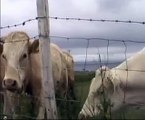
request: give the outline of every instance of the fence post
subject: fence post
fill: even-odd
[[[56,119],[57,117],[56,103],[55,99],[54,84],[53,78],[52,75],[52,66],[51,59],[50,46],[49,29],[49,18],[48,4],[48,0],[37,0],[37,7],[38,21],[39,37],[39,48],[40,52],[41,62],[42,67],[41,68],[42,82],[44,98],[43,100],[44,104],[45,112],[47,116],[47,119]]]

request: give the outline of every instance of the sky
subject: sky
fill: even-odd
[[[144,13],[145,9],[144,4],[145,6],[145,0],[48,0],[49,4],[49,14],[52,18],[54,16],[67,18],[72,17],[77,18],[100,19],[105,19],[122,20],[141,21],[141,22],[145,21],[145,15]],[[50,36],[63,36],[71,38],[104,38],[109,40],[111,39],[122,40],[145,41],[145,25],[141,24],[118,23],[104,22],[77,21],[69,20],[60,20],[50,19]],[[145,43],[132,43],[128,42],[126,43],[115,41],[106,41],[94,39],[89,41],[85,39],[70,39],[56,38],[52,37],[51,42],[58,44],[62,48],[68,51],[73,55],[75,62],[96,61],[100,60],[104,61],[108,60],[109,62],[116,61],[121,61],[132,55],[143,48],[145,45]],[[26,20],[37,17],[37,13],[36,0],[1,0],[1,26],[5,26],[10,25],[21,23]],[[2,36],[12,31],[19,30],[27,32],[30,37],[38,35],[38,25],[37,21],[33,21],[28,23],[24,26],[20,26],[15,28],[3,29],[1,31]],[[101,57],[100,59],[99,54]]]

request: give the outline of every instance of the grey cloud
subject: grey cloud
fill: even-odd
[[[78,24],[73,26],[72,24],[60,27],[59,33],[56,34],[57,35],[69,37],[73,37],[96,38],[96,37],[101,38],[105,38],[109,40],[111,39],[122,40],[127,40],[140,41],[144,41],[145,35],[143,31],[145,30],[144,26],[142,25],[125,24],[113,23],[99,23],[89,23],[93,25],[92,26],[86,23],[86,26],[78,27],[78,29],[76,28]],[[64,47],[69,48],[86,47],[87,45],[87,41],[83,39],[70,39],[69,42],[65,42],[68,40],[64,39],[60,39],[53,38],[54,41],[59,43]],[[95,40],[90,40],[89,45],[89,47],[100,47],[104,46],[107,47],[108,41],[99,40],[97,39],[93,39]],[[109,46],[120,46],[124,47],[124,46],[123,42],[122,42],[109,41]],[[125,44],[127,45],[127,47],[137,46],[138,47],[139,45],[143,46],[143,44],[132,43],[130,42]],[[93,26],[92,30],[91,31],[89,27],[91,27]],[[56,35],[54,34],[56,33],[51,33],[51,35]],[[68,31],[67,28],[70,28]],[[96,28],[94,27],[95,25],[96,27]]]
[[[101,10],[106,12],[119,13],[122,11],[126,11],[126,10],[130,4],[131,4],[132,0],[98,0],[97,3],[98,4],[99,4],[100,11]]]
[[[49,0],[49,6],[50,16],[67,17],[87,18],[100,19],[108,19],[131,20],[136,20],[141,21],[145,20],[144,12],[145,8],[144,6],[145,2],[144,0],[135,1],[137,0]],[[89,38],[89,37],[93,38],[97,37],[109,39],[131,40],[140,41],[145,41],[145,35],[144,33],[145,29],[144,25],[131,24],[119,23],[97,22],[75,21],[70,21],[56,20],[50,19],[50,35],[53,36],[53,35],[71,37],[80,37]],[[8,25],[18,23],[29,18],[33,18],[37,16],[36,1],[34,0],[27,0],[23,1],[17,0],[2,0],[2,25]],[[70,50],[73,55],[78,55],[77,58],[82,59],[86,51],[87,41],[83,39],[73,39],[67,40],[65,39],[51,38],[52,42],[57,43],[61,47],[65,49]],[[92,56],[88,56],[88,59],[95,54],[97,54],[97,49],[100,49],[101,54],[106,54],[106,52],[108,41],[96,40],[90,40],[89,43],[88,53]],[[23,30],[27,32],[32,37],[38,34],[37,21],[29,23],[22,27],[15,28],[2,30],[2,34],[5,34],[11,31],[18,30]],[[124,56],[125,47],[122,42],[116,42],[110,41],[109,44],[110,55],[112,54],[120,56]],[[145,46],[145,44],[130,43],[126,43],[128,53],[132,53],[138,51]],[[119,52],[118,48],[122,48]],[[112,57],[113,60],[116,57]]]

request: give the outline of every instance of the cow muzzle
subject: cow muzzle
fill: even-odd
[[[3,88],[11,91],[17,91],[18,89],[18,84],[16,80],[10,79],[4,79],[3,82]]]

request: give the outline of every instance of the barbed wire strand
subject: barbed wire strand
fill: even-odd
[[[87,39],[91,40],[95,40],[106,41],[110,40],[108,41],[121,42],[121,44],[123,40],[125,42],[138,43],[145,43],[145,41],[129,40],[130,39],[111,39],[107,38],[95,37],[92,38],[88,37],[72,37],[58,36],[54,36],[52,35],[49,37],[54,38],[67,39],[71,40],[72,39],[76,39],[89,40]]]
[[[64,20],[68,21],[69,20],[82,21],[96,22],[107,22],[120,23],[130,23],[143,24],[144,26],[145,22],[143,21],[144,22],[139,21],[127,20],[121,20],[107,19],[99,19],[85,18],[77,18],[71,17],[73,18],[69,17],[49,17],[49,18],[57,20]],[[39,17],[38,16],[38,18],[39,18]]]
[[[108,19],[98,19],[86,18],[82,18],[68,17],[59,17],[55,16],[54,18],[53,16],[51,17],[52,16],[48,17],[48,18],[56,20],[60,20],[71,21],[81,21],[96,22],[103,22],[118,23],[122,23],[137,24],[144,25],[145,23],[145,21],[141,21],[127,20],[122,20]],[[42,17],[37,17],[25,20],[25,21],[15,24],[3,26],[0,27],[0,29],[4,29],[9,28],[7,29],[11,28],[21,26],[27,25],[25,24],[33,21],[38,20],[41,18],[42,19],[43,18],[47,18],[44,16]]]
[[[37,19],[35,18],[31,19],[29,19],[19,23],[18,24],[8,25],[0,27],[1,31],[3,29],[16,27],[21,26],[25,26],[27,24],[25,23],[31,22]]]

